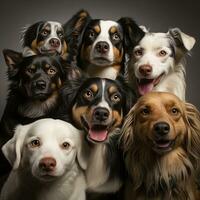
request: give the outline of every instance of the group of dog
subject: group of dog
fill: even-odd
[[[81,10],[64,24],[51,21],[42,21],[25,28],[22,35],[23,51],[19,52],[7,49],[3,51],[5,61],[8,67],[9,91],[6,107],[0,124],[0,143],[2,150],[0,159],[1,187],[1,200],[81,200],[89,199],[160,200],[200,200],[200,194],[198,190],[200,169],[200,113],[193,105],[185,102],[185,67],[184,58],[194,46],[196,40],[177,28],[169,29],[167,33],[151,33],[143,26],[138,26],[131,17],[123,17],[117,21],[104,20],[92,18],[87,11]]]

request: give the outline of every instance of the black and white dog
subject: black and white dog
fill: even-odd
[[[72,35],[77,35],[77,41],[76,41],[78,49],[77,53],[78,65],[80,67],[91,77],[97,77],[115,79],[119,73],[124,73],[124,64],[125,56],[127,49],[132,43],[136,44],[144,35],[144,33],[131,18],[122,18],[118,21],[114,21],[98,19],[92,19],[88,13],[83,10],[74,15],[71,20],[64,25],[64,29],[69,29],[70,25],[73,31]]]
[[[132,52],[130,62],[128,66],[128,77],[131,87],[137,91],[139,95],[143,95],[148,92],[152,91],[160,91],[171,92],[173,93],[183,100],[185,99],[185,68],[184,57],[193,47],[195,43],[195,39],[191,36],[187,35],[177,28],[169,29],[168,33],[156,33],[148,32],[144,26],[143,29],[146,33],[139,43],[139,44],[134,47]]]
[[[88,191],[91,192],[107,193],[116,192],[120,187],[122,183],[122,175],[124,174],[122,157],[117,143],[119,135],[117,129],[121,127],[124,117],[128,112],[136,100],[133,92],[125,83],[123,79],[119,77],[116,80],[106,79],[96,77],[87,79],[78,78],[68,82],[66,84],[63,88],[63,95],[65,103],[71,108],[72,122],[77,128],[85,130],[85,137],[88,142],[90,150],[88,154],[88,167],[86,171],[86,177],[88,185]]]
[[[28,56],[39,54],[56,54],[54,53],[64,56],[67,52],[67,46],[66,42],[64,38],[64,31],[62,26],[59,22],[51,21],[40,21],[24,29],[22,37],[23,48],[24,48],[23,52],[23,56],[27,57]]]

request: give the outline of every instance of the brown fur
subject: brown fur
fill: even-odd
[[[130,196],[136,200],[144,200],[148,199],[157,200],[196,200],[200,199],[200,195],[197,190],[197,187],[195,183],[195,176],[200,157],[200,112],[191,104],[183,102],[174,95],[169,93],[159,92],[152,92],[140,98],[139,100],[130,111],[126,118],[123,128],[121,139],[125,155],[126,167],[133,183],[127,181],[125,192],[125,199],[130,200]],[[167,122],[170,126],[170,131],[168,134],[168,138],[175,141],[175,143],[171,150],[160,154],[152,149],[153,133],[153,125],[157,122],[162,122]],[[150,110],[150,114],[144,114],[143,109],[144,107]],[[179,112],[175,114],[171,112],[174,107],[178,108]]]

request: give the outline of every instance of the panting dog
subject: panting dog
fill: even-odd
[[[64,31],[62,26],[59,22],[49,21],[41,21],[33,24],[25,28],[22,35],[22,41],[24,50],[23,51],[23,56],[25,57],[34,55],[39,54],[58,54],[64,57],[66,56],[67,52],[67,44],[64,38]]]
[[[48,119],[42,119],[27,125],[22,126],[22,125],[17,126],[14,136],[4,145],[2,149],[5,156],[13,167],[13,168],[1,192],[1,200],[27,199],[32,200],[85,200],[85,195],[86,183],[84,175],[84,171],[87,167],[86,156],[86,148],[84,146],[83,133],[68,123],[60,120],[55,120],[50,118]]]
[[[115,80],[108,79],[104,79],[96,77],[87,79],[79,78],[67,82],[62,91],[64,100],[71,109],[72,121],[76,127],[85,131],[85,138],[88,142],[90,150],[88,154],[88,167],[86,171],[86,176],[89,192],[97,192],[102,193],[116,192],[122,184],[121,179],[124,172],[122,158],[117,144],[119,133],[118,127],[119,129],[123,122],[124,117],[134,103],[135,101],[135,96],[131,89],[126,85],[123,79],[119,77]]]
[[[61,111],[62,113],[61,105],[61,101],[59,97],[59,91],[64,81],[67,77],[67,74],[70,68],[71,67],[67,67],[65,63],[60,56],[54,56],[38,55],[26,57],[23,57],[22,54],[11,50],[3,50],[5,60],[8,66],[8,78],[10,82],[9,89],[6,107],[3,114],[0,124],[0,147],[8,140],[13,136],[15,126],[19,124],[27,124],[41,118],[51,117],[54,118],[61,118]],[[1,159],[1,175],[5,168],[6,172],[10,167],[2,167],[3,163]]]
[[[191,36],[187,35],[177,28],[169,29],[168,33],[156,33],[148,32],[144,26],[143,29],[146,33],[139,43],[139,44],[134,47],[132,51],[130,61],[128,65],[128,77],[131,87],[137,91],[139,95],[143,95],[148,92],[153,91],[158,91],[171,92],[173,93],[183,100],[185,99],[185,62],[184,58],[187,53],[192,49],[195,43],[195,39]]]
[[[126,50],[132,43],[136,44],[145,34],[131,18],[122,18],[118,21],[114,21],[98,19],[92,19],[88,13],[83,10],[74,15],[71,20],[64,25],[64,29],[69,29],[70,26],[72,30],[72,35],[77,35],[74,41],[77,45],[78,50],[77,52],[77,65],[83,69],[90,77],[97,77],[115,79],[119,73],[123,73],[125,71],[124,66]]]
[[[197,170],[199,168],[200,154],[200,113],[193,105],[180,100],[178,97],[171,93],[163,92],[151,92],[143,96],[142,96],[130,111],[125,120],[125,122],[122,128],[121,145],[123,146],[125,158],[126,168],[130,177],[127,181],[125,189],[125,199],[130,200],[131,197],[136,200],[198,200],[200,196],[195,179]]]

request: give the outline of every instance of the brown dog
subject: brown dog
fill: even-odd
[[[139,99],[128,115],[123,126],[122,139],[124,149],[126,166],[131,181],[127,182],[125,192],[125,199],[130,200],[130,197],[136,200],[195,200],[200,199],[200,195],[197,190],[197,186],[195,182],[195,174],[200,157],[200,113],[193,105],[184,102],[174,95],[169,93],[159,92],[150,92]]]

